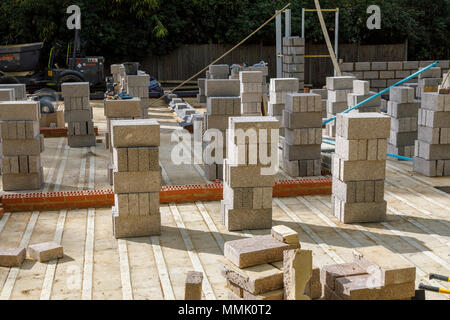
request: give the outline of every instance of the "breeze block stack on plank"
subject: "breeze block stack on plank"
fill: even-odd
[[[148,74],[139,74],[137,75],[126,75],[127,83],[126,92],[133,97],[140,98],[141,102],[141,118],[146,119],[148,118],[148,109],[150,105],[149,93],[150,77]]]
[[[299,83],[297,79],[289,78],[270,78],[269,92],[268,115],[276,118],[281,124],[282,122],[283,111],[285,110],[286,94],[297,93],[299,92]],[[280,130],[280,135],[284,137],[284,129],[282,124]]]
[[[13,89],[14,91],[14,100],[18,101],[22,101],[27,99],[26,89],[26,85],[24,84],[0,84],[0,89]]]
[[[440,67],[433,67],[419,74],[418,79],[418,84],[416,88],[416,95],[420,100],[425,92],[438,92],[438,87],[442,82],[441,74],[442,75]]]
[[[357,78],[350,76],[341,76],[337,77],[326,77],[326,86],[328,91],[327,110],[327,118],[330,118],[348,109],[348,94],[352,93],[353,87],[353,82]],[[334,137],[336,134],[336,122],[334,121],[326,124],[326,132],[329,137]]]
[[[348,94],[347,99],[347,104],[348,108],[352,107],[375,95],[375,92],[370,92],[370,83],[367,81],[357,80],[353,80],[353,92]],[[381,108],[381,97],[379,96],[365,103],[361,106],[356,109],[359,112],[380,112]]]
[[[354,112],[345,114],[338,114],[337,119],[336,146],[332,161],[332,173],[333,177],[332,190],[332,214],[343,223],[381,222],[385,220],[387,204],[384,198],[384,186],[387,152],[387,141],[390,131],[390,117],[377,113],[361,113]]]
[[[160,127],[157,121],[150,119],[142,119],[140,120],[115,120],[111,121],[112,138],[111,142],[113,149],[114,165],[113,180],[114,184],[113,189],[115,196],[115,205],[112,209],[113,229],[115,238],[122,238],[159,235],[161,222],[159,193],[161,189],[161,169],[159,164]]]
[[[348,263],[323,266],[320,272],[320,280],[322,285],[325,300],[411,300],[415,295],[415,290],[416,268],[399,256],[381,246],[374,246],[354,249],[353,254],[354,262]]]
[[[8,101],[6,102],[0,102],[0,119],[2,147],[2,178],[4,191],[35,190],[40,189],[43,181],[43,170],[41,164],[40,154],[44,149],[44,138],[40,133],[39,118],[40,120],[40,103],[35,101]]]
[[[293,230],[280,224],[272,229],[271,235],[261,236],[245,239],[226,242],[224,246],[224,257],[221,261],[221,271],[227,282],[228,300],[278,300],[289,299],[304,295],[308,299],[317,299],[321,297],[320,274],[320,269],[312,269],[312,257],[303,261],[291,259],[294,263],[288,269],[284,261],[284,255],[290,256],[291,252],[311,253],[311,251],[300,250],[300,244],[298,240],[298,234]]]
[[[239,74],[240,85],[241,107],[241,114],[247,116],[261,116],[262,92],[263,73],[260,71],[241,71]]]
[[[282,167],[292,177],[321,176],[321,155],[322,133],[322,104],[320,95],[309,93],[286,94],[286,107],[283,113],[283,126],[285,129],[285,138],[283,142],[283,152]]]
[[[61,85],[62,93],[64,100],[64,121],[68,123],[68,135],[67,137],[69,146],[74,148],[96,146],[96,138],[94,130],[94,125],[92,120],[93,116],[92,108],[90,105],[90,90],[88,82],[78,82],[76,83],[64,83]]]
[[[234,231],[248,229],[269,229],[272,225],[272,188],[275,182],[274,175],[269,169],[272,164],[262,164],[261,154],[268,155],[269,161],[275,145],[278,154],[278,136],[276,141],[272,141],[272,130],[279,130],[279,123],[274,117],[230,117],[229,122],[229,130],[227,134],[227,157],[224,161],[224,168],[223,199],[221,205],[222,221],[229,231]],[[247,137],[240,137],[243,132],[247,132]],[[252,132],[254,139],[251,140]]]
[[[302,89],[304,88],[304,69],[305,63],[304,59],[305,51],[305,39],[298,37],[283,37],[283,77],[288,78],[294,78],[298,79],[299,83],[299,88]]]
[[[110,185],[113,185],[113,150],[111,144],[111,121],[116,120],[130,120],[137,119],[141,118],[142,114],[141,102],[140,98],[134,98],[130,99],[122,99],[118,100],[104,99],[104,114],[106,117],[107,126],[107,130],[105,134],[105,139],[106,149],[110,149],[110,161],[108,170],[108,174]]]
[[[415,151],[413,171],[429,177],[444,176],[450,176],[450,94],[441,94],[433,92],[434,93],[424,93],[422,97],[422,102],[418,117],[418,139],[415,143]]]
[[[390,99],[388,102],[387,114],[391,117],[391,129],[390,136],[388,140],[388,147],[387,152],[393,154],[412,158],[414,155],[414,147],[418,132],[418,113],[421,103],[414,99],[414,89],[410,87],[393,87],[390,91]],[[396,160],[396,158],[392,158],[392,160]]]
[[[222,79],[207,79],[205,82],[205,90],[207,101],[207,111],[203,118],[203,129],[206,130],[215,129],[221,131],[223,138],[223,159],[226,155],[226,131],[228,128],[230,116],[237,116],[241,115],[240,82],[239,80]],[[206,176],[209,180],[214,181],[217,179],[223,179],[223,160],[212,164],[204,163],[203,168]],[[208,148],[208,143],[202,144],[203,148]],[[215,151],[213,151],[211,156],[215,157]]]

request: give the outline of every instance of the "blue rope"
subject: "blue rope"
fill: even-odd
[[[388,153],[387,156],[390,157],[399,159],[413,162],[414,161],[413,158],[406,157],[398,155]]]
[[[392,87],[398,86],[414,78],[420,74],[433,67],[440,63],[437,61],[407,77],[391,86],[381,91],[365,100],[350,108],[341,113],[344,113],[342,114],[348,113],[353,110],[358,108],[364,104],[387,92],[389,92]],[[322,126],[326,124],[336,120],[336,116],[326,120],[322,123]]]
[[[322,139],[323,142],[326,143],[334,145],[336,144],[336,142],[332,140],[326,139]]]

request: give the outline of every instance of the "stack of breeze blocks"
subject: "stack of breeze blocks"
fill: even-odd
[[[296,78],[299,82],[299,88],[302,89],[304,88],[304,66],[305,44],[305,39],[298,37],[284,37],[283,40],[283,78]]]
[[[293,78],[270,78],[269,92],[270,96],[268,106],[268,115],[274,117],[282,123],[283,112],[285,109],[286,95],[290,93],[298,93],[299,89],[299,83],[297,79]],[[284,128],[280,128],[280,135],[284,137]]]
[[[106,117],[107,127],[107,131],[105,135],[105,140],[106,148],[110,150],[110,161],[108,173],[110,185],[114,184],[113,183],[113,156],[111,142],[111,121],[116,120],[131,120],[141,118],[142,114],[141,101],[139,98],[134,98],[130,99],[116,100],[105,99],[104,104],[104,113]]]
[[[3,190],[7,191],[28,190],[33,190],[40,189],[43,179],[43,171],[41,165],[40,155],[44,148],[44,139],[40,132],[39,120],[40,118],[40,103],[35,101],[7,101],[5,102],[0,102],[0,110],[2,149],[2,172]]]
[[[0,89],[2,90],[7,89],[11,89],[14,91],[14,95],[12,100],[19,101],[25,100],[27,99],[26,92],[26,85],[24,84],[0,84]],[[5,101],[11,101],[9,100],[2,100]]]
[[[160,208],[159,193],[161,189],[161,170],[159,164],[160,127],[157,121],[150,119],[140,120],[111,120],[111,143],[113,148],[114,168],[113,176],[114,184],[113,189],[115,196],[115,205],[112,210],[113,227],[115,238],[160,235]]]
[[[282,167],[290,176],[294,177],[317,176],[321,175],[321,155],[322,133],[322,107],[321,96],[316,94],[296,93],[296,94],[286,94],[286,107],[283,111],[283,126],[285,129],[285,137],[283,145],[283,154]]]
[[[327,116],[327,105],[328,93],[327,89],[314,89],[310,90],[310,93],[318,94],[321,96],[322,102],[322,118],[326,118]]]
[[[122,77],[124,77],[126,73],[125,72],[125,68],[123,64],[114,64],[110,66],[111,75],[112,73],[114,83],[116,83],[119,87],[120,90],[122,82]]]
[[[387,141],[390,131],[390,117],[377,113],[364,113],[353,112],[345,114],[338,114],[337,119],[336,146],[332,161],[332,172],[333,176],[332,187],[332,214],[343,223],[381,222],[385,220],[387,204],[384,200],[384,186],[387,152]]]
[[[207,103],[206,84],[206,80],[211,79],[229,79],[229,72],[230,74],[229,66],[226,64],[223,64],[219,65],[211,65],[207,71],[206,72],[206,78],[199,78],[198,81],[199,93],[197,96],[197,102],[200,103]]]
[[[263,73],[260,71],[241,71],[239,75],[240,85],[241,107],[241,114],[247,116],[261,116],[262,93],[262,89]]]
[[[148,118],[148,109],[150,105],[149,93],[150,77],[148,74],[141,74],[137,75],[126,75],[126,92],[130,95],[135,98],[140,98],[141,104],[141,118],[146,119]]]
[[[271,156],[274,152],[278,153],[278,135],[275,136],[277,140],[272,142],[272,130],[279,130],[279,123],[274,117],[230,117],[229,122],[229,130],[227,134],[227,157],[224,161],[224,169],[223,198],[221,206],[222,221],[229,231],[260,229],[267,229],[272,227],[272,188],[275,182],[274,175],[268,170],[271,165],[278,169],[277,163],[269,164],[261,158],[260,154]],[[253,136],[242,137],[240,132],[250,130],[254,132]]]
[[[388,147],[387,152],[393,154],[412,158],[414,154],[414,145],[417,138],[418,122],[418,111],[421,103],[414,100],[414,89],[409,87],[393,87],[390,91],[390,99],[388,102],[387,113],[391,118],[391,130],[390,137],[388,140]],[[395,160],[396,158],[391,159]]]
[[[369,81],[353,80],[353,92],[348,94],[347,99],[347,107],[350,108],[368,99],[376,94],[375,92],[370,92],[370,85]],[[365,103],[360,107],[356,109],[359,112],[380,112],[381,106],[381,97],[379,96]]]
[[[222,159],[220,159],[215,163],[204,163],[203,168],[206,176],[210,181],[214,181],[217,179],[223,179],[223,159],[226,154],[226,131],[228,128],[229,117],[241,115],[240,82],[239,80],[220,79],[208,79],[206,82],[205,90],[207,97],[207,111],[204,117],[204,122],[203,127],[206,130],[219,130],[222,134],[224,140],[223,142]],[[207,147],[209,143],[207,142],[203,144],[203,148]],[[215,157],[213,150],[211,156]]]
[[[438,90],[438,86],[442,83],[441,72],[441,68],[439,67],[433,67],[424,72],[420,73],[418,77],[418,84],[416,90],[416,95],[419,99],[423,97],[424,92],[437,92]]]
[[[415,151],[413,171],[430,177],[443,176],[450,176],[450,94],[443,94],[432,92],[434,93],[424,93],[422,97],[422,102],[418,117],[418,139],[415,143]]]
[[[352,93],[353,87],[353,82],[357,78],[350,76],[342,76],[338,77],[326,77],[326,87],[328,91],[327,110],[327,118],[330,118],[348,109],[348,95]],[[326,132],[329,137],[334,137],[336,134],[336,125],[335,121],[326,124]]]
[[[63,83],[61,86],[64,99],[64,118],[68,125],[68,143],[70,147],[88,147],[96,145],[96,136],[94,131],[94,127],[92,119],[93,115],[89,99],[90,95],[89,82],[79,82],[77,83]]]

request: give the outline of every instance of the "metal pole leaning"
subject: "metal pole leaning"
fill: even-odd
[[[341,113],[348,113],[353,110],[358,108],[368,102],[385,93],[389,92],[392,87],[395,87],[400,85],[418,76],[418,75],[435,66],[440,63],[437,61],[409,76],[389,87],[383,90],[363,101],[352,107],[348,109]],[[328,119],[322,123],[322,125],[326,125],[326,124],[336,120],[336,116],[333,117],[329,119]]]

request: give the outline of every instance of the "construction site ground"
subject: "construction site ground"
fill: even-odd
[[[46,241],[60,241],[64,248],[65,257],[49,264],[26,260],[19,269],[0,267],[0,299],[183,299],[186,273],[192,270],[204,272],[203,291],[204,299],[227,299],[225,278],[221,275],[218,261],[223,255],[224,242],[247,237],[268,234],[270,230],[228,232],[221,222],[219,202],[198,202],[194,203],[161,205],[162,232],[160,236],[115,240],[112,233],[111,208],[32,212],[5,213],[0,222],[0,249],[19,247]],[[427,178],[412,172],[412,162],[387,161],[385,198],[388,203],[388,222],[379,223],[344,225],[331,215],[331,195],[304,196],[273,199],[273,225],[285,224],[298,232],[302,248],[313,250],[313,262],[316,267],[352,261],[352,249],[356,247],[382,245],[414,264],[417,269],[416,284],[423,283],[450,289],[450,284],[428,280],[428,273],[450,275],[450,195],[434,187],[450,187],[450,178]],[[96,147],[75,149],[67,147],[67,138],[45,138],[45,151],[42,155],[45,183],[41,191],[45,192],[90,189],[109,189],[108,174],[109,152],[101,142]],[[176,117],[161,100],[150,108],[150,115],[159,121],[161,126],[160,160],[165,185],[207,184],[200,165],[175,165],[170,161],[172,131],[179,128]],[[104,139],[106,121],[103,115],[103,101],[94,101],[94,124],[99,128],[99,139]],[[427,299],[449,299],[448,295],[427,292]],[[279,172],[276,179],[290,179],[285,173]]]

